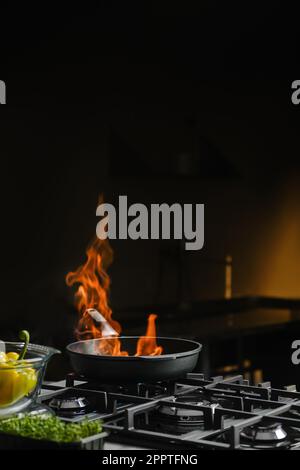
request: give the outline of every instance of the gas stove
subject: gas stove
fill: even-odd
[[[227,378],[221,377],[205,378],[203,374],[192,373],[177,381],[149,384],[143,383],[115,386],[86,381],[70,373],[65,381],[54,383],[44,383],[39,399],[40,403],[51,409],[60,419],[71,422],[79,422],[85,419],[92,420],[101,418],[107,436],[104,449],[223,449],[272,449],[286,449],[293,450],[300,449],[300,394],[293,385],[281,390],[272,387],[268,381],[253,387],[240,375]]]

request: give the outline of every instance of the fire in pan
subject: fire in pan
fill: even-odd
[[[140,337],[127,337],[121,335],[122,327],[113,317],[108,298],[110,283],[110,279],[107,273],[107,269],[113,258],[112,250],[107,240],[95,239],[88,248],[86,262],[75,271],[68,273],[66,281],[69,286],[79,285],[75,295],[75,301],[79,315],[79,320],[75,331],[78,342],[69,345],[67,349],[74,371],[85,378],[99,380],[103,383],[114,383],[125,384],[131,382],[147,382],[180,378],[195,368],[202,346],[198,343],[190,340],[156,337],[156,314],[150,314],[145,335]]]

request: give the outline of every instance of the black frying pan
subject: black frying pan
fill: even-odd
[[[112,356],[98,355],[93,351],[97,351],[97,343],[103,339],[95,339],[73,343],[67,346],[67,351],[70,357],[72,366],[76,373],[88,379],[95,379],[99,380],[103,383],[115,383],[124,384],[132,382],[149,382],[161,380],[177,379],[194,370],[198,360],[202,345],[196,342],[184,339],[162,338],[157,338],[157,344],[163,347],[163,354],[159,356],[143,356],[135,357],[136,346],[139,337],[120,337],[122,344],[122,350],[127,350],[130,356]]]

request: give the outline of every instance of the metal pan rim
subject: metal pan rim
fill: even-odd
[[[93,354],[89,354],[72,350],[72,347],[81,343],[84,343],[102,340],[101,338],[88,340],[78,341],[70,344],[65,348],[69,354],[84,357],[88,357],[99,360],[124,361],[152,361],[175,360],[181,357],[186,357],[200,353],[202,349],[202,344],[192,340],[181,338],[161,337],[157,337],[158,344],[160,340],[173,341],[177,341],[185,343],[190,343],[193,349],[186,351],[176,353],[167,354],[163,354],[159,356],[104,356]],[[118,338],[121,340],[132,339],[138,340],[141,336],[122,336]],[[113,337],[110,339],[114,339]]]

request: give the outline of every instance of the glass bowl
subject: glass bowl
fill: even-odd
[[[49,359],[55,354],[59,354],[61,352],[53,348],[34,344],[29,344],[27,350],[26,355],[24,360],[12,360],[9,362],[0,362],[0,418],[21,412],[34,402],[39,393]],[[11,352],[21,354],[25,343],[19,342],[1,342],[1,349],[5,349],[6,354]]]

